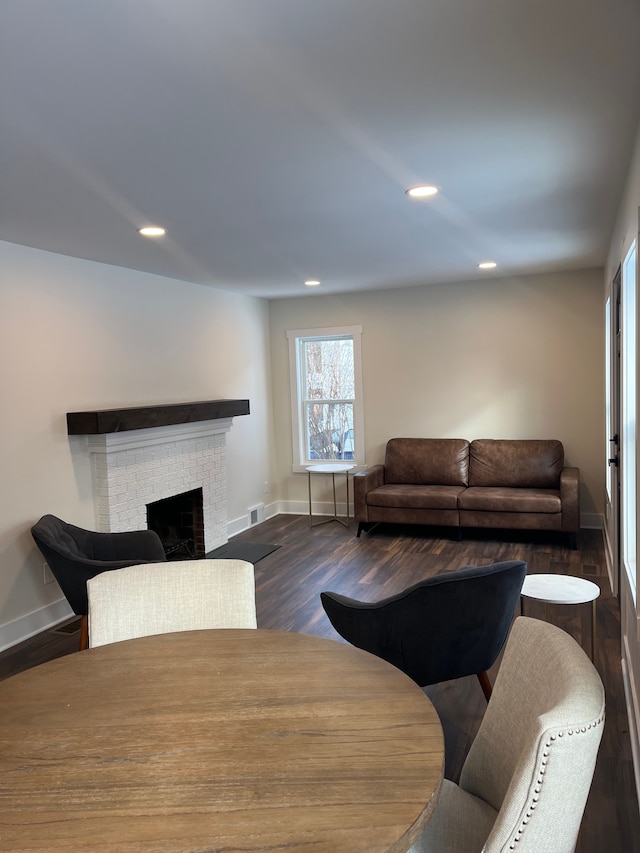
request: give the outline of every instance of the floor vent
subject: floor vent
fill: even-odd
[[[264,521],[264,514],[265,508],[264,504],[259,504],[249,509],[249,517],[250,525],[252,526],[263,521]]]

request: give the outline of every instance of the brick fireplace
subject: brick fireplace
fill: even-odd
[[[221,420],[203,425],[179,425],[89,437],[89,443],[98,529],[102,531],[120,532],[147,528],[147,504],[197,489],[202,489],[205,552],[210,551],[227,541],[226,522],[226,501],[227,479],[225,434],[231,427],[231,420]]]
[[[184,493],[201,490],[205,553],[227,542],[227,512],[226,505],[227,483],[226,434],[232,427],[232,418],[223,415],[249,414],[248,401],[209,401],[211,402],[99,412],[69,413],[67,417],[69,435],[86,434],[91,461],[97,529],[104,532],[121,532],[147,528],[147,505]]]

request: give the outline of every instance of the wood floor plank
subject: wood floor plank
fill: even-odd
[[[577,550],[571,550],[562,536],[492,531],[466,531],[463,541],[455,540],[448,529],[380,525],[357,539],[354,523],[348,529],[334,522],[310,529],[308,516],[279,515],[235,537],[234,541],[263,542],[281,546],[255,565],[258,627],[296,631],[339,640],[320,605],[320,591],[330,590],[371,602],[391,595],[424,578],[468,565],[478,565],[510,559],[526,559],[530,573],[564,573],[587,578],[599,584],[602,596],[597,601],[598,630],[595,662],[604,682],[607,700],[607,716],[600,752],[576,853],[625,853],[640,849],[640,827],[620,660],[620,618],[618,601],[610,592],[600,531],[582,530]],[[471,677],[426,688],[441,718],[445,735],[447,777],[456,780],[487,705],[476,677]],[[0,679],[78,649],[79,631],[64,633],[66,626],[58,626],[0,654]],[[526,600],[526,614],[552,622],[570,633],[589,652],[591,639],[591,605],[570,606],[550,605]],[[71,620],[69,626],[79,628],[79,620]],[[489,675],[494,681],[498,663]]]

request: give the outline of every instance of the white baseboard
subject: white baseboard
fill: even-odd
[[[308,498],[307,500],[289,501],[282,501],[270,506],[276,507],[276,511],[270,512],[268,518],[277,513],[284,514],[290,514],[309,515],[309,509]],[[602,516],[597,513],[581,513],[580,520],[580,527],[586,529],[594,529],[601,530],[603,526]],[[329,516],[333,515],[333,503],[328,501],[326,502],[313,502],[313,515],[323,516],[321,515]],[[338,511],[338,515],[345,516],[345,501],[337,504]],[[353,518],[353,507],[350,505],[350,517]]]
[[[227,535],[229,539],[247,530],[252,526],[248,523],[249,515],[245,514],[227,523]],[[264,521],[280,513],[279,502],[273,502],[264,506]]]
[[[621,663],[626,705],[629,724],[629,731],[636,788],[637,799],[640,807],[640,710],[637,693],[627,662],[629,655],[629,650],[627,646],[627,637],[623,635],[623,654]]]
[[[62,598],[53,603],[0,626],[0,652],[5,650],[43,631],[48,629],[73,616],[73,612],[66,599]]]
[[[309,515],[309,504],[308,499],[300,501],[285,501],[279,503],[279,513],[284,514]],[[313,501],[312,506],[313,516],[333,516],[334,512],[333,501]],[[343,518],[346,514],[346,505],[344,501],[336,503],[337,509],[337,515]],[[350,503],[349,514],[353,519],[353,507]]]

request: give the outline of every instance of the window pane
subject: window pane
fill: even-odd
[[[345,326],[288,331],[291,396],[293,471],[302,471],[315,461],[346,461],[358,466],[364,464],[364,417],[362,391],[361,341],[362,326]]]
[[[636,423],[637,389],[636,360],[637,355],[636,300],[636,251],[634,243],[626,258],[622,270],[622,405],[622,487],[621,491],[622,505],[622,541],[623,561],[635,603],[636,595],[636,526],[637,522],[636,509]]]
[[[307,459],[312,460],[354,460],[353,404],[344,402],[336,403],[319,403],[307,402],[304,407],[307,442]]]
[[[354,351],[352,338],[347,339],[309,340],[303,342],[306,387],[305,396],[307,400],[353,399],[355,395],[354,368]]]

